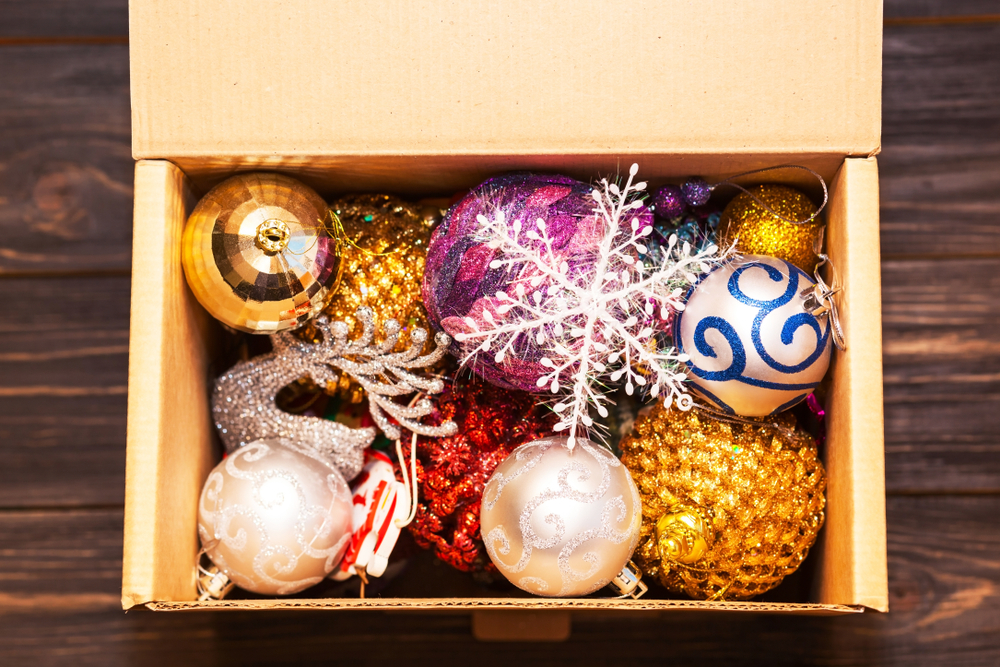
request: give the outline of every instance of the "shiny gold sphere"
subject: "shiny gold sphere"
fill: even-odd
[[[814,250],[814,243],[823,227],[819,217],[807,223],[796,224],[787,220],[799,221],[806,220],[816,212],[817,208],[805,194],[790,187],[780,185],[764,184],[748,188],[750,194],[742,193],[733,199],[724,209],[719,224],[721,247],[727,247],[736,240],[736,249],[743,254],[766,255],[783,259],[812,275],[818,260]],[[787,219],[782,221],[774,212]],[[762,206],[755,198],[767,206]]]
[[[813,439],[795,425],[794,417],[785,413],[754,425],[724,422],[696,409],[686,412],[659,406],[636,422],[633,432],[622,441],[622,461],[631,471],[643,501],[643,523],[634,559],[643,570],[673,592],[682,592],[699,599],[742,600],[757,596],[775,587],[802,564],[824,521],[826,476]]]
[[[269,334],[299,326],[320,312],[337,277],[338,259],[335,242],[325,230],[327,207],[322,198],[309,187],[292,178],[276,174],[256,173],[235,176],[216,186],[199,201],[187,222],[182,239],[182,262],[186,278],[195,297],[212,316],[228,326],[249,333]]]

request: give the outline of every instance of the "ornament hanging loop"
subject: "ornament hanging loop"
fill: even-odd
[[[840,322],[838,306],[832,297],[843,289],[838,283],[837,273],[834,265],[827,255],[821,252],[824,234],[821,230],[814,244],[814,252],[820,260],[814,271],[815,284],[799,293],[804,300],[803,305],[806,311],[817,317],[826,315],[829,319],[833,340],[838,350],[846,352],[846,343],[843,329]],[[832,286],[827,284],[822,275],[821,269],[824,264],[829,264],[831,275]]]
[[[772,215],[785,222],[799,225],[809,223],[818,218],[828,202],[829,198],[828,188],[824,179],[819,173],[805,166],[792,164],[785,164],[772,167],[767,167],[741,173],[709,186],[711,191],[723,186],[731,186],[745,193],[759,206]],[[754,193],[735,182],[739,178],[781,169],[795,169],[806,171],[816,179],[822,187],[823,195],[822,202],[815,212],[807,218],[802,220],[795,220],[780,214]]]
[[[405,492],[410,497],[410,509],[406,518],[394,520],[396,527],[402,529],[409,525],[415,518],[417,510],[419,487],[417,477],[416,463],[417,433],[413,432],[410,450],[410,471],[407,473],[406,460],[403,452],[401,440],[396,440],[396,451]]]
[[[211,563],[208,567],[202,566],[202,560],[209,549],[213,548],[218,544],[218,540],[213,540],[205,545],[198,553],[196,557],[195,574],[197,591],[199,595],[198,601],[221,600],[236,586],[233,581],[215,565]]]

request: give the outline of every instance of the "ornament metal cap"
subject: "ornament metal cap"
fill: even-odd
[[[234,582],[214,564],[210,564],[207,568],[201,565],[201,558],[207,553],[205,548],[199,552],[196,566],[197,588],[199,595],[198,601],[221,600],[236,586]]]
[[[610,585],[617,590],[622,598],[627,597],[638,599],[648,591],[648,586],[642,580],[642,571],[630,560],[619,574],[612,579]]]
[[[688,565],[698,562],[711,548],[712,544],[711,518],[706,510],[691,505],[675,504],[656,523],[656,533],[657,547],[661,559],[668,562],[676,562]]]

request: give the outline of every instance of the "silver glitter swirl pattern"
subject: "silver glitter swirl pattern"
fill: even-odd
[[[332,571],[341,558],[350,538],[351,497],[346,482],[335,468],[316,453],[298,448],[286,439],[251,442],[228,457],[211,472],[204,486],[199,505],[199,535],[207,554],[214,564],[240,587],[263,594],[284,595],[300,591],[319,582]]]
[[[500,465],[484,490],[481,517],[487,552],[498,569],[518,587],[535,594],[560,597],[586,595],[606,585],[627,563],[637,543],[641,518],[641,503],[638,491],[628,471],[611,453],[589,441],[580,442],[572,453],[566,445],[566,438],[547,438],[520,447]],[[511,553],[519,553],[514,563],[510,562]]]
[[[273,352],[238,364],[217,379],[212,398],[212,411],[216,427],[229,453],[253,440],[277,437],[288,439],[300,447],[317,451],[333,463],[346,479],[353,479],[363,467],[363,450],[372,443],[376,432],[371,428],[353,429],[333,421],[283,412],[274,401],[281,388],[303,377],[309,377],[319,385],[336,382],[341,372],[355,379],[367,392],[371,414],[377,426],[392,440],[401,437],[400,426],[425,436],[452,435],[458,429],[452,421],[430,427],[417,421],[431,412],[433,404],[425,398],[410,406],[400,404],[391,399],[420,391],[431,395],[443,390],[442,380],[417,375],[413,370],[433,365],[446,353],[450,340],[444,333],[435,337],[436,349],[428,355],[420,355],[428,333],[419,327],[411,333],[409,349],[393,353],[401,328],[395,320],[387,320],[383,327],[384,341],[375,345],[375,321],[371,308],[358,308],[357,317],[363,328],[358,340],[348,340],[349,327],[343,322],[330,323],[324,316],[314,321],[323,339],[318,345],[302,341],[289,332],[272,335]]]

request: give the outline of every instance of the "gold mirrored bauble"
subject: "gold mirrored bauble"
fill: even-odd
[[[819,218],[798,224],[789,221],[805,221],[817,211],[816,205],[802,192],[784,185],[763,184],[748,188],[750,194],[742,193],[733,199],[722,212],[719,227],[721,247],[727,247],[736,240],[736,249],[743,254],[765,255],[785,259],[811,276],[819,260],[814,251],[814,243],[823,227]],[[782,221],[774,212],[787,219]],[[767,206],[762,206],[755,198]]]
[[[195,296],[211,315],[230,327],[249,333],[270,334],[299,326],[320,312],[337,277],[338,257],[335,241],[327,231],[327,208],[323,199],[310,188],[294,179],[277,174],[259,173],[234,176],[218,185],[201,199],[187,221],[182,242],[182,262],[188,283]]]
[[[796,425],[793,417],[785,413],[754,424],[724,422],[697,409],[686,412],[659,406],[637,421],[632,433],[622,441],[623,461],[638,485],[643,505],[643,522],[634,559],[645,572],[673,592],[682,592],[699,599],[746,600],[773,588],[802,564],[824,521],[826,476],[813,439]]]

